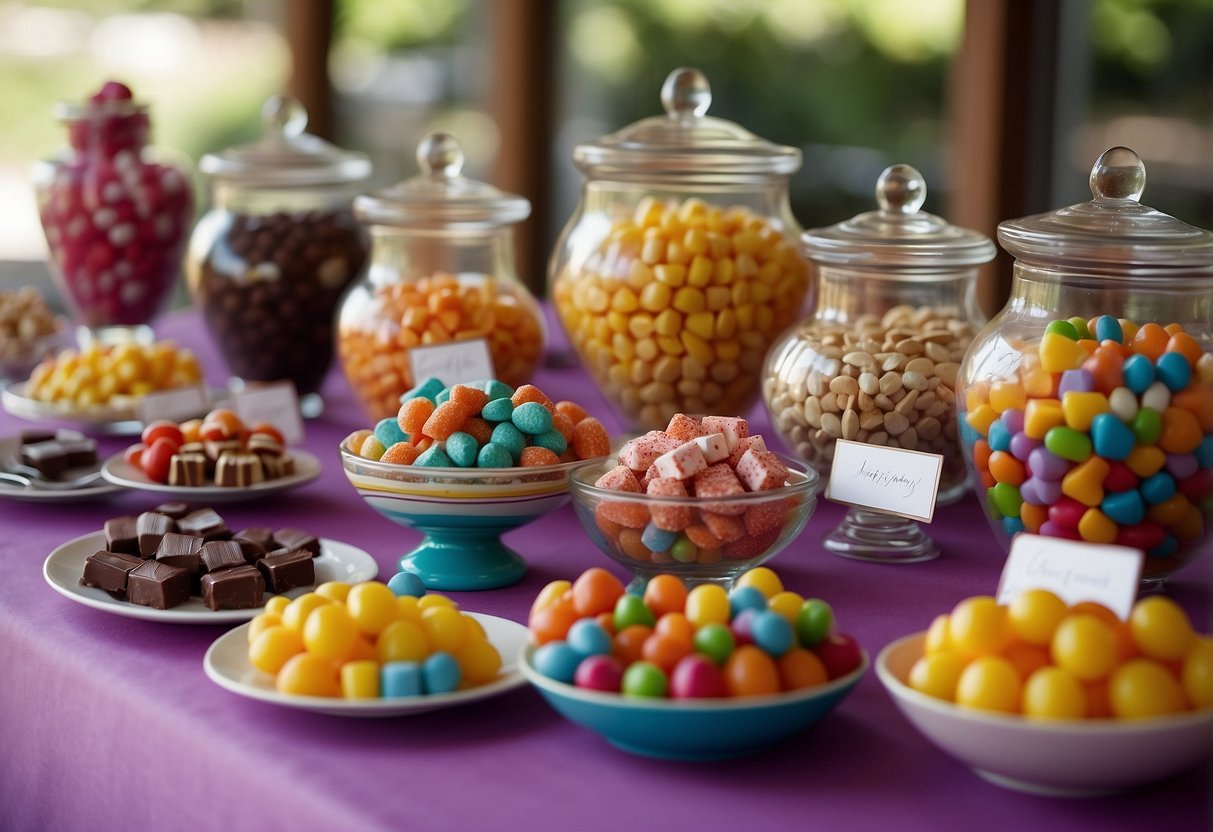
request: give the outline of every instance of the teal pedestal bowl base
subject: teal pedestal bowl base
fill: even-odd
[[[420,578],[427,589],[461,591],[474,591],[496,589],[517,583],[525,575],[526,567],[522,557],[500,541],[501,529],[471,528],[457,529],[447,528],[420,528],[426,536],[419,546],[402,557],[399,562],[400,570],[412,572]]]

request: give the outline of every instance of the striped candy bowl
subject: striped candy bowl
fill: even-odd
[[[438,468],[384,463],[363,458],[340,448],[342,463],[348,480],[371,508],[394,522],[424,533],[421,544],[401,558],[399,568],[417,574],[427,588],[456,591],[493,589],[517,583],[526,571],[522,557],[502,543],[500,535],[532,521],[569,502],[569,473],[580,461],[542,466],[505,468]]]

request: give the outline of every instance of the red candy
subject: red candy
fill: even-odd
[[[1069,497],[1063,496],[1048,509],[1049,520],[1053,523],[1069,529],[1077,529],[1079,521],[1087,510],[1087,506]]]

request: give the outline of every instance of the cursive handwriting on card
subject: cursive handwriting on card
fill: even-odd
[[[825,496],[830,500],[930,523],[933,515],[942,467],[942,456],[938,455],[844,440],[835,442],[834,460]]]
[[[1071,605],[1084,601],[1094,601],[1107,607],[1123,619],[1128,617],[1135,599],[1144,555],[1141,551],[1122,546],[1095,544],[1022,533],[1014,538],[998,587],[997,600],[1003,604],[1008,604],[1024,591],[1031,589],[1047,589]]]

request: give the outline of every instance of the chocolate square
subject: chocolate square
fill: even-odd
[[[157,560],[170,565],[185,569],[192,574],[199,574],[202,570],[202,560],[203,540],[198,537],[171,532],[164,535],[155,554]]]
[[[169,471],[169,484],[175,486],[196,487],[204,485],[206,481],[207,460],[203,454],[183,453],[178,453],[171,456]]]
[[[201,550],[201,557],[203,565],[208,573],[215,572],[230,567],[247,565],[242,549],[237,542],[229,540],[205,542]]]
[[[189,503],[182,501],[173,501],[158,505],[153,510],[159,513],[164,514],[175,520],[178,520],[193,511],[194,507]]]
[[[206,541],[231,539],[231,533],[226,523],[220,515],[211,508],[202,508],[194,511],[181,518],[178,522],[178,530],[185,533],[201,537]]]
[[[62,443],[56,440],[49,440],[21,446],[21,460],[23,464],[36,469],[45,477],[49,479],[54,479],[60,476],[68,467],[68,451]]]
[[[190,598],[191,583],[188,571],[156,560],[146,560],[129,573],[127,583],[127,602],[134,603],[162,610],[182,604]]]
[[[143,512],[136,519],[136,532],[138,537],[139,555],[145,558],[153,558],[164,535],[177,530],[175,521],[165,515],[154,512]]]
[[[123,593],[127,590],[128,574],[144,562],[141,558],[128,554],[109,551],[98,551],[86,559],[80,584],[97,588],[110,592]]]
[[[264,473],[260,457],[255,454],[228,451],[224,453],[218,458],[214,476],[216,485],[224,487],[248,487],[264,480]]]
[[[256,562],[256,566],[264,577],[267,590],[273,593],[281,593],[294,588],[311,586],[315,584],[315,566],[311,555],[304,550],[280,550],[271,553]]]
[[[314,557],[318,557],[320,553],[320,542],[316,537],[308,532],[293,528],[284,528],[274,532],[274,540],[281,549],[305,549]]]
[[[265,585],[263,577],[256,567],[245,565],[240,565],[204,575],[201,581],[201,593],[203,602],[212,610],[229,609],[246,609],[260,607],[263,603]]]
[[[140,556],[135,517],[128,515],[107,520],[104,524],[104,533],[106,541],[106,550],[112,552]]]
[[[52,440],[56,437],[55,432],[51,431],[36,429],[23,429],[20,434],[20,445],[29,445]]]
[[[97,451],[97,442],[90,438],[79,438],[81,439],[58,440],[65,450],[67,455],[66,463],[68,468],[89,467],[96,467],[99,462]]]

